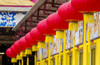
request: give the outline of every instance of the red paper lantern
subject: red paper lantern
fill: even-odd
[[[47,24],[50,29],[60,30],[67,29],[68,29],[68,25],[69,23],[70,22],[66,21],[59,16],[58,13],[54,13],[50,15],[47,17]]]
[[[24,35],[23,37],[19,39],[20,46],[22,47],[21,51],[23,51],[27,48],[31,48],[29,47],[33,45],[30,45],[30,44],[26,42],[25,37]]]
[[[78,11],[86,13],[93,13],[95,11],[100,11],[100,0],[71,0],[71,3],[74,8]]]
[[[32,40],[31,35],[30,37],[30,32],[26,34],[25,37],[26,42],[30,45],[36,45],[37,43],[37,41]]]
[[[16,54],[13,53],[10,48],[6,50],[6,55],[9,57],[16,57]]]
[[[32,37],[32,40],[39,41],[45,41],[45,35],[43,35],[43,34],[39,32],[37,28],[33,28],[30,32],[30,36]]]
[[[20,51],[16,49],[15,48],[13,44],[10,49],[11,49],[12,52],[16,54],[20,53]]]
[[[71,2],[67,2],[69,3],[65,3],[60,6],[58,10],[58,12],[59,16],[60,16],[64,19],[68,21],[76,21],[83,20],[83,14],[79,12],[72,7]]]
[[[19,52],[18,55],[20,53],[21,49],[21,47],[19,43],[19,40],[17,40],[14,44],[15,49]]]
[[[25,49],[29,49],[30,48],[31,50],[32,46],[33,45],[27,45],[27,48]]]
[[[46,22],[46,20],[43,20],[39,22],[37,26],[37,29],[42,33],[46,35],[55,35],[56,33],[57,32],[49,28]]]

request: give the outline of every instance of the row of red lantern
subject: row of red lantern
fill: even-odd
[[[32,45],[37,45],[37,42],[40,41],[44,41],[45,40],[45,36],[39,32],[37,28],[33,28],[31,31],[21,38],[14,43],[11,47],[12,48],[7,49],[6,54],[8,55],[6,56],[12,57],[16,57],[17,54],[20,54],[21,51],[25,51],[25,49],[30,48],[32,48]]]
[[[39,22],[36,28],[34,28],[28,33],[20,39],[15,42],[14,45],[10,46],[12,47],[10,48],[6,51],[6,54],[10,57],[16,57],[16,54],[19,54],[22,50],[23,52],[26,48],[30,48],[33,46],[31,45],[36,45],[38,41],[45,41],[45,35],[54,35],[56,34],[56,30],[61,30],[68,29],[69,22],[77,22],[81,20],[83,20],[83,14],[77,11],[80,11],[84,13],[91,13],[91,12],[93,13],[95,11],[99,11],[100,9],[96,7],[100,6],[99,4],[100,2],[99,0],[91,1],[93,0],[71,0],[71,2],[69,2],[62,4],[59,8],[57,13],[54,13],[48,16],[47,19],[43,20]]]

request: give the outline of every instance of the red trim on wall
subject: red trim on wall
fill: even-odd
[[[35,3],[39,0],[29,0],[32,1],[34,3]]]

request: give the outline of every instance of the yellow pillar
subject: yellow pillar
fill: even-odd
[[[96,39],[96,65],[100,65],[100,37],[97,41]]]
[[[79,51],[75,50],[75,34],[73,37],[73,44],[72,57],[72,65],[78,65],[78,52]],[[74,35],[75,33],[78,29],[78,22],[70,22],[69,25],[69,31],[74,32]]]
[[[62,41],[64,45],[64,30],[60,30],[62,31],[56,31],[56,38],[58,42],[57,44],[59,44],[59,65],[61,64],[61,43]]]
[[[72,57],[72,61],[73,61],[72,65],[76,65],[76,61],[74,60],[76,60],[75,55],[75,37],[73,37],[73,48]]]
[[[51,61],[50,56],[50,43],[48,43],[48,65],[51,65],[50,61],[51,63],[50,59]],[[49,41],[49,40],[48,39],[48,41]]]
[[[72,65],[78,65],[79,61],[78,63],[79,59],[79,51],[75,49],[75,37],[73,37],[73,45],[72,58],[72,63],[73,61]]]
[[[48,49],[49,47],[48,52],[48,65],[51,65],[50,61],[51,63],[50,58],[50,44],[48,44]]]
[[[66,60],[67,62],[66,58],[65,47],[66,35],[66,30],[64,30],[64,38],[63,49],[63,65],[66,65]]]
[[[43,65],[42,60],[42,54],[41,52],[40,59],[40,65]]]
[[[32,52],[35,52],[34,59],[34,65],[37,65],[37,52],[36,51],[38,50],[37,45],[33,45],[32,48]]]
[[[17,59],[16,58],[12,58],[11,61],[12,64],[13,62],[13,65],[15,65],[16,62],[17,64]]]
[[[65,56],[66,60],[66,65],[69,65],[69,55],[70,54],[66,53],[66,58]]]
[[[19,65],[21,65],[20,59],[19,61]]]
[[[23,65],[23,58],[22,60],[22,64],[20,65]]]
[[[21,60],[21,62],[22,60],[21,65],[25,64],[23,62],[23,57],[27,57],[25,56],[25,52],[23,51],[20,52],[20,57],[22,58]]]
[[[36,51],[38,50],[37,45],[33,45],[32,48],[32,52],[35,52],[34,59],[34,65],[37,65],[37,56]]]
[[[38,44],[37,49],[38,51],[40,47],[42,49],[45,48],[45,42],[43,42],[39,41]],[[43,62],[42,59],[42,50],[40,53],[40,65],[44,65],[41,63]]]
[[[59,64],[58,59],[58,55],[55,55],[55,65],[58,65]]]
[[[33,54],[32,53],[32,51],[29,47],[29,49],[26,49],[25,52],[27,59],[27,65],[29,65],[29,55]]]
[[[61,43],[59,46],[59,65],[61,64]]]
[[[43,60],[42,64],[43,63],[42,65],[45,65],[45,61]]]
[[[53,35],[48,35],[47,37],[46,35],[45,43],[48,43],[48,65],[51,65],[51,61],[50,56],[51,56],[50,49],[50,43],[53,43]]]
[[[91,46],[90,37],[90,32],[88,30],[88,65],[90,65],[90,59],[91,53],[91,49],[90,44]]]
[[[94,21],[94,15],[92,14],[84,14],[84,25],[83,30],[84,28],[83,33],[83,65],[88,65],[88,49],[86,43],[86,23],[93,23]]]
[[[85,19],[86,17],[87,19],[86,14],[84,14],[84,21],[83,34],[83,65],[87,65],[87,53],[86,40],[86,24],[87,20]]]
[[[29,56],[27,56],[27,65],[29,65]]]
[[[37,65],[37,56],[35,51],[34,60],[34,65]]]
[[[19,53],[17,56],[17,60],[19,60],[19,65],[21,65],[21,62],[20,62],[22,58],[23,57],[20,57]]]

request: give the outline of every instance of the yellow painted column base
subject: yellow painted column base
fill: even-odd
[[[21,57],[20,57],[19,53],[17,56],[17,60],[21,60],[23,58]]]
[[[38,51],[37,50],[37,45],[33,45],[32,48],[32,52]]]
[[[17,59],[16,58],[12,58],[11,61],[11,63],[17,63]]]
[[[85,23],[94,23],[94,17],[93,13],[87,13],[85,14],[84,15],[84,19]]]
[[[32,50],[30,49],[26,49],[25,52],[26,55],[31,55],[32,54]]]
[[[39,41],[38,44],[37,50],[39,50],[39,48],[45,48],[45,42],[43,42]]]
[[[21,51],[20,53],[20,57],[23,57],[21,58],[26,57],[26,55],[24,51]]]
[[[69,22],[69,31],[77,31],[78,29],[78,22]]]

